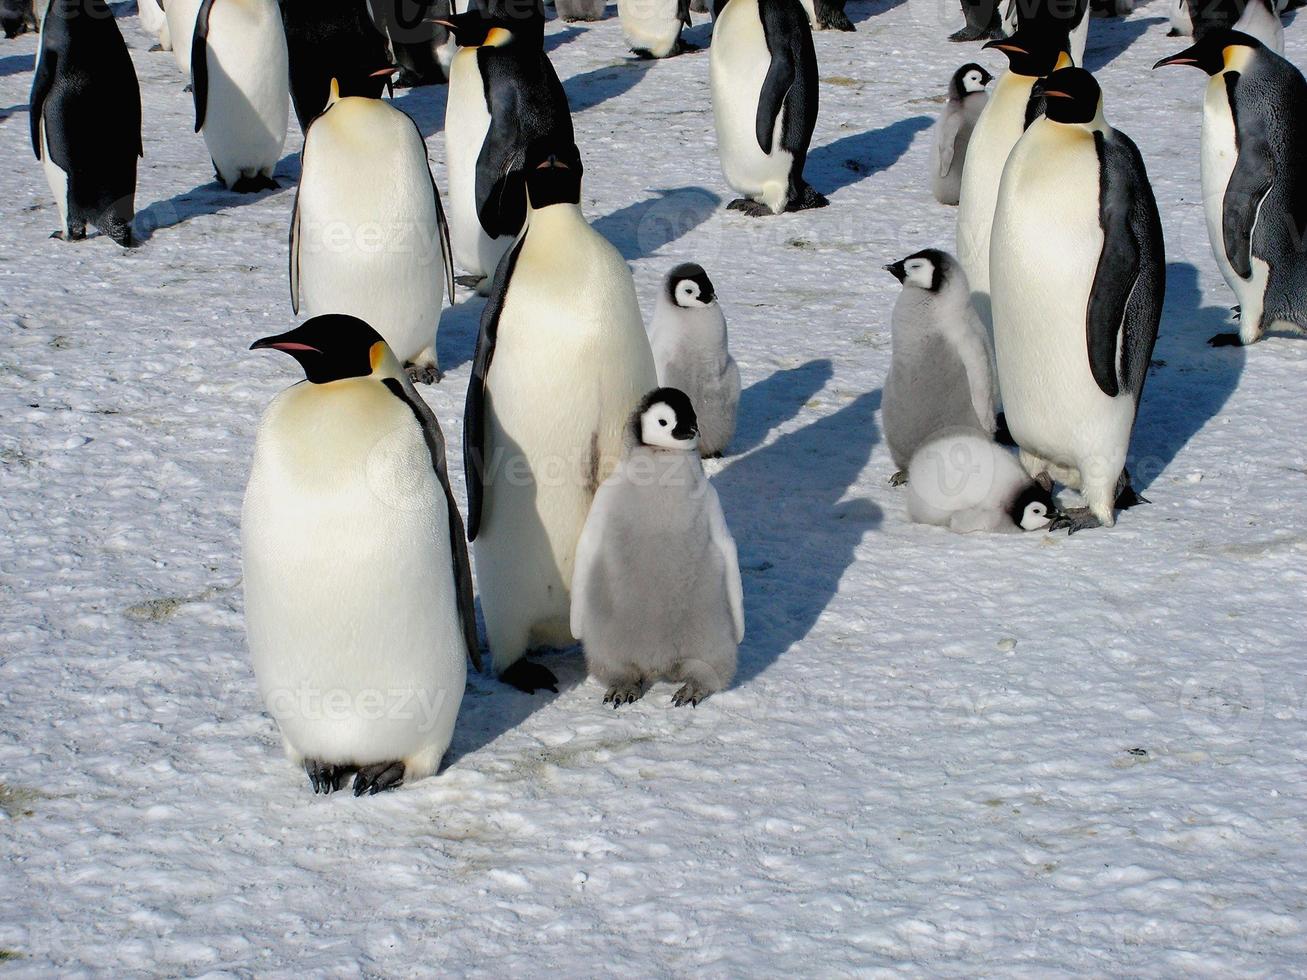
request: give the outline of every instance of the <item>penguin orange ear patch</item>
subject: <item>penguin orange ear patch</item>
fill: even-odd
[[[385,346],[384,342],[378,341],[371,346],[369,350],[369,363],[374,372],[383,359]]]

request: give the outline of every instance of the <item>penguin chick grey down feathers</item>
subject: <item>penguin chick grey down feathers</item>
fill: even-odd
[[[693,705],[727,686],[735,675],[738,647],[744,634],[742,586],[736,550],[716,493],[704,475],[698,451],[695,412],[686,394],[676,389],[660,388],[647,395],[629,421],[624,458],[597,491],[577,547],[570,629],[583,643],[588,670],[607,689],[604,701],[616,707],[640,699],[648,685],[663,678],[683,683],[672,702]]]
[[[898,471],[891,482],[898,484],[904,480],[910,462],[919,447],[942,430],[963,426],[992,436],[995,429],[993,365],[988,336],[970,302],[970,287],[959,263],[947,253],[929,248],[884,268],[904,284],[892,315],[892,350],[890,370],[884,386],[882,408],[885,438]]]
[[[994,77],[979,64],[970,63],[958,68],[950,82],[947,101],[937,121],[931,151],[931,168],[932,192],[940,203],[955,206],[958,202],[968,143],[973,129],[988,99],[986,87]]]
[[[660,386],[677,388],[688,394],[698,419],[700,454],[705,457],[722,456],[734,435],[741,385],[739,369],[728,350],[726,321],[717,300],[713,284],[702,267],[694,263],[685,263],[673,268],[664,281],[649,328],[651,344]]]
[[[448,479],[443,438],[437,420],[412,387],[390,348],[368,324],[352,316],[335,314],[313,318],[288,333],[259,340],[251,348],[283,351],[298,360],[307,379],[279,393],[260,422],[242,515],[242,543],[247,639],[261,693],[293,763],[302,764],[316,793],[331,793],[352,773],[355,795],[374,793],[435,772],[449,744],[465,685],[467,657],[480,669],[471,578],[464,528]]]
[[[1016,457],[983,433],[973,430],[955,430],[928,441],[915,453],[909,466],[908,513],[913,522],[942,526],[959,533],[979,531],[1010,532],[1046,528],[1057,513],[1051,490],[1031,478],[1022,468]]]

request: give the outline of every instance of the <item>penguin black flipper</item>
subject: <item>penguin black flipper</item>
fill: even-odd
[[[1165,260],[1160,220],[1141,156],[1135,144],[1122,133],[1098,134],[1094,134],[1100,165],[1099,210],[1104,240],[1089,299],[1087,315],[1087,345],[1091,371],[1098,387],[1111,398],[1124,391],[1134,395],[1138,404],[1156,338],[1165,288]]]
[[[38,160],[42,159],[41,129],[44,104],[52,88],[56,73],[57,52],[46,48],[44,43],[38,57],[29,102],[30,129],[33,151]]]
[[[524,234],[504,255],[495,274],[491,291],[483,310],[465,406],[463,440],[463,453],[468,502],[467,536],[469,541],[474,541],[480,528],[484,490],[484,466],[483,453],[486,423],[486,381],[494,355],[498,325],[516,263],[526,238]]]
[[[799,203],[805,206],[821,206],[827,202],[808,187],[802,176],[818,110],[818,66],[811,28],[802,5],[781,0],[759,0],[759,14],[771,61],[759,101],[757,123],[757,134],[760,147],[770,154],[776,117],[784,110],[779,146],[792,155],[788,209]],[[812,195],[813,201],[803,202],[794,199],[806,191]]]
[[[767,18],[764,13],[771,6],[765,2],[759,4],[771,59],[758,100],[756,119],[756,139],[763,152],[769,154],[773,151],[773,142],[776,120],[784,105],[786,97],[795,81],[796,71],[793,59],[777,51],[776,45],[784,43],[784,36],[767,32]],[[784,28],[774,28],[778,32]]]
[[[203,0],[198,12],[193,34],[191,56],[192,92],[195,109],[195,123],[194,132],[200,132],[205,121],[207,102],[207,38],[210,16],[214,0]]]
[[[447,506],[452,562],[460,621],[469,658],[478,673],[483,669],[477,635],[471,569],[464,526],[448,476],[445,443],[436,417],[424,400],[396,378],[385,378],[382,383],[412,411],[422,430],[437,478],[443,490]]]
[[[289,236],[289,282],[291,297],[292,309],[295,314],[299,314],[300,296],[300,191],[302,183],[297,186],[290,227]],[[301,161],[303,167],[304,155],[302,152]]]

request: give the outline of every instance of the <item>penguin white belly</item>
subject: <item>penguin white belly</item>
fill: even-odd
[[[283,149],[288,124],[289,104],[287,48],[278,5],[272,0],[217,0],[211,10],[207,40],[208,91],[203,135],[211,156],[224,183],[230,186],[242,177],[271,176]]]
[[[1123,465],[1135,416],[1132,396],[1109,397],[1098,386],[1090,370],[1086,324],[1088,303],[1104,240],[1099,220],[1098,194],[1082,190],[1099,187],[1099,163],[1092,136],[1076,136],[1077,145],[1071,151],[1055,123],[1039,120],[1014,152],[1004,174],[994,228],[992,297],[999,384],[1010,432],[1024,451],[1071,470],[1063,481],[1078,488],[1085,478],[1102,473],[1113,487]],[[1054,154],[1059,165],[1048,164]],[[1047,144],[1059,140],[1056,150]]]
[[[1169,0],[1168,13],[1171,28],[1178,36],[1193,36],[1192,20],[1186,0]]]
[[[512,237],[490,238],[479,221],[476,196],[477,161],[491,124],[491,116],[486,106],[483,83],[475,49],[459,49],[450,66],[445,132],[449,185],[449,223],[452,249],[458,267],[475,276],[493,276],[499,261],[512,243]]]
[[[672,53],[680,34],[681,23],[677,14],[677,0],[618,0],[618,11],[624,37],[633,51],[644,51],[656,58],[663,58]]]
[[[382,334],[402,363],[410,363],[433,344],[441,310],[444,273],[435,206],[424,143],[408,118],[395,109],[383,120],[372,117],[351,134],[348,126],[322,125],[341,121],[332,116],[356,110],[344,99],[310,127],[299,193],[299,254],[301,314],[348,313],[362,318]]]
[[[1253,274],[1251,279],[1245,280],[1236,273],[1226,254],[1224,242],[1224,204],[1225,194],[1237,160],[1236,130],[1223,77],[1219,75],[1209,82],[1205,95],[1200,157],[1200,171],[1206,221],[1210,244],[1219,269],[1239,303],[1241,327],[1246,324],[1253,328],[1260,323],[1269,276],[1269,266],[1263,260],[1253,257],[1251,263]],[[1249,241],[1255,240],[1250,232]]]
[[[260,429],[242,517],[245,606],[248,640],[261,693],[294,761],[307,758],[339,763],[411,762],[409,779],[433,772],[448,745],[465,686],[465,655],[449,554],[448,511],[421,434],[407,406],[377,383],[360,380],[353,392],[325,392],[306,382],[285,391],[271,404]]]
[[[774,127],[771,154],[764,153],[757,142],[756,123],[759,99],[771,61],[756,0],[732,0],[715,21],[710,52],[710,77],[718,150],[724,176],[730,186],[745,196],[764,203],[774,212],[780,213],[786,202],[793,155],[779,146],[786,111],[781,108]]]
[[[628,270],[616,249],[583,224],[577,210],[561,205],[533,213],[499,321],[496,351],[487,378],[487,481],[483,522],[474,544],[479,588],[496,669],[502,671],[533,643],[569,645],[570,592],[576,546],[597,486],[610,474],[622,454],[624,425],[644,394],[656,386],[656,371]]]
[[[165,15],[172,43],[172,53],[180,70],[189,79],[191,72],[191,57],[194,29],[198,13],[203,0],[166,0]]]
[[[1009,154],[1022,135],[1026,109],[1034,79],[1012,74],[1009,70],[1001,76],[994,85],[994,91],[978,119],[969,141],[958,203],[957,230],[958,257],[964,268],[978,313],[988,328],[993,328],[990,307],[990,254],[991,236],[1000,183]]]
[[[69,232],[68,223],[68,175],[51,157],[46,139],[44,119],[41,124],[42,165],[49,187],[58,207],[62,231],[66,236]]]
[[[156,37],[162,50],[171,50],[171,39],[168,29],[166,13],[156,0],[138,0],[138,11],[142,28],[148,33]]]

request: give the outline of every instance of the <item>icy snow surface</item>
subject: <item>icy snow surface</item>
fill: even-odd
[[[748,627],[736,685],[695,709],[672,708],[668,683],[618,713],[604,707],[575,650],[550,657],[562,693],[523,696],[485,675],[471,679],[444,772],[380,798],[313,797],[262,710],[243,643],[237,522],[256,421],[271,397],[298,376],[289,360],[245,350],[252,339],[289,328],[285,242],[301,137],[290,134],[281,191],[246,199],[217,188],[173,59],[150,46],[129,4],[118,11],[143,86],[145,154],[137,194],[143,248],[47,240],[58,216],[26,138],[34,36],[0,44],[0,500],[0,972],[433,974],[828,975],[1287,974],[1307,971],[1307,630],[1307,463],[1303,435],[1307,342],[1276,335],[1248,350],[1207,348],[1234,301],[1209,254],[1197,181],[1203,75],[1148,67],[1188,42],[1169,38],[1160,0],[1119,21],[1094,20],[1087,59],[1104,84],[1107,117],[1141,144],[1167,228],[1170,280],[1165,318],[1135,440],[1133,467],[1153,504],[1125,513],[1115,529],[1064,535],[959,536],[907,523],[877,419],[896,283],[880,266],[925,246],[953,247],[953,213],[928,195],[928,130],[954,68],[972,58],[997,69],[1003,59],[944,39],[962,20],[952,0],[851,1],[857,34],[818,34],[822,104],[808,174],[831,208],[759,221],[731,211],[715,156],[705,51],[654,64],[630,59],[614,11],[596,26],[548,24],[547,44],[571,99],[586,169],[584,211],[631,261],[647,316],[663,272],[681,260],[701,261],[718,287],[745,382],[738,438],[713,477],[742,554]],[[463,290],[439,329],[443,384],[424,390],[459,460],[460,421],[481,301]],[[395,102],[419,120],[443,189],[443,86],[401,92]],[[1288,27],[1289,56],[1307,63],[1300,24]],[[706,44],[710,28],[699,16],[689,38]]]

